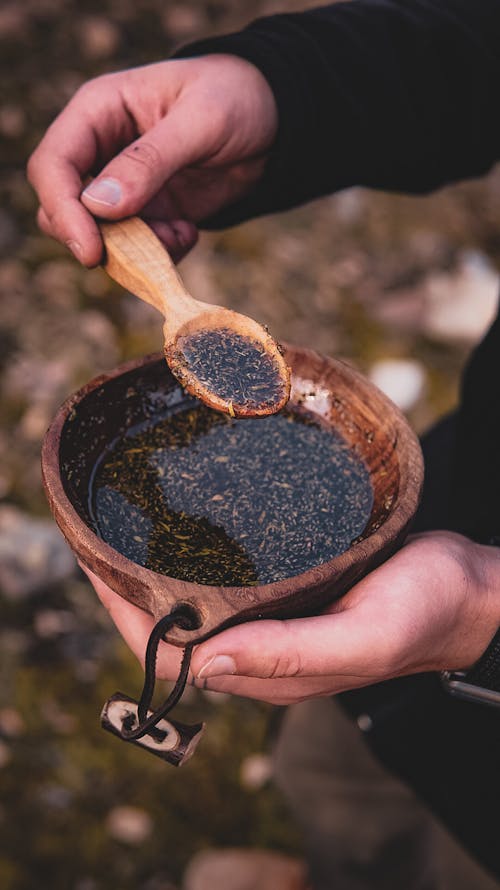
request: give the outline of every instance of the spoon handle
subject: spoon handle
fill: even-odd
[[[153,306],[172,322],[172,315],[180,315],[182,321],[187,314],[192,316],[195,302],[186,290],[166,249],[149,227],[138,216],[116,222],[98,222],[106,251],[106,257],[103,266],[111,277],[125,288]]]

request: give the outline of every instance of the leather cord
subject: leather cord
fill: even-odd
[[[185,647],[178,678],[172,690],[164,703],[151,714],[147,716],[151,706],[156,682],[156,667],[158,646],[168,631],[177,624],[186,629],[195,629],[198,625],[197,620],[190,609],[179,605],[170,613],[159,620],[151,632],[147,646],[145,660],[145,679],[137,710],[138,725],[134,726],[134,718],[132,714],[123,721],[121,736],[125,741],[135,741],[148,734],[160,741],[165,734],[156,728],[157,724],[168,714],[181,698],[187,681],[192,652],[193,644],[189,644]]]

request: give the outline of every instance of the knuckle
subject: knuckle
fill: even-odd
[[[131,144],[124,149],[121,154],[124,158],[130,159],[152,171],[156,171],[160,165],[162,159],[159,149],[152,143],[141,140]]]
[[[292,678],[301,674],[301,660],[299,651],[292,645],[288,646],[285,638],[285,645],[279,654],[271,664],[271,670],[267,677],[270,679],[276,679],[282,677]]]
[[[31,155],[28,160],[26,169],[27,173],[27,178],[29,182],[32,186],[35,186],[37,175],[39,163],[39,149],[37,148]]]
[[[37,210],[37,224],[41,231],[47,234],[51,233],[51,229],[50,224],[48,218],[41,207]]]
[[[47,209],[46,212],[46,216],[51,228],[55,233],[59,234],[62,228],[63,220],[63,214],[60,208],[56,206],[53,210]]]
[[[75,93],[72,101],[78,101],[82,99],[86,100],[100,92],[105,85],[110,76],[105,74],[90,79],[81,84]]]

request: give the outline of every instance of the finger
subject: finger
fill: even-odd
[[[228,675],[235,675],[260,678],[300,677],[357,675],[371,677],[377,675],[377,668],[385,659],[384,647],[378,639],[378,631],[371,613],[365,614],[361,604],[356,609],[312,618],[283,621],[263,621],[244,624],[226,631],[200,645],[194,654],[192,666],[193,673],[200,678]]]
[[[88,266],[95,266],[101,261],[103,249],[102,241],[95,221],[79,200],[82,187],[80,168],[84,170],[91,164],[90,156],[79,154],[69,139],[67,144],[55,144],[53,135],[48,136],[31,157],[28,167],[28,177],[38,195],[43,212],[49,234],[68,246],[79,261]],[[68,152],[68,157],[61,154],[62,148]],[[79,135],[83,138],[83,134],[78,130]]]
[[[110,161],[82,194],[82,201],[93,214],[108,219],[117,219],[140,213],[144,207],[176,172],[209,155],[217,148],[216,129],[206,110],[198,108],[195,116],[189,103],[178,101],[166,116],[139,138],[132,142]]]
[[[170,222],[146,218],[145,220],[155,233],[159,239],[164,245],[175,263],[178,263],[194,246],[198,239],[198,231],[195,225],[185,220],[174,220]]]
[[[42,206],[38,208],[37,215],[37,223],[39,227],[43,233],[49,236],[54,237],[54,233],[50,224],[50,222]]]
[[[37,222],[39,227],[42,232],[50,237],[57,238],[56,232],[50,222],[43,208],[41,206],[37,213]],[[66,246],[80,262],[81,250],[81,245],[70,240],[66,242]]]
[[[132,604],[116,593],[97,576],[81,563],[78,563],[92,584],[99,598],[109,613],[118,630],[140,663],[144,666],[145,651],[150,634],[154,626],[154,619],[148,613]],[[158,675],[168,679],[173,679],[178,676],[182,657],[182,649],[161,642],[158,652]]]
[[[175,263],[179,263],[195,245],[198,239],[198,231],[195,225],[185,220],[175,220],[169,223],[159,220],[145,218],[145,222],[149,225],[166,248]],[[37,214],[37,221],[40,229],[47,235],[51,237],[58,237],[44,209],[40,207]],[[79,245],[75,245],[73,241],[69,241],[65,244],[79,260]]]
[[[72,188],[62,192],[58,199],[50,205],[50,212],[46,211],[47,205],[43,206],[43,216],[47,233],[67,246],[79,262],[88,267],[94,267],[101,262],[103,254],[103,243],[96,222],[83,206],[79,199],[81,184],[78,178],[74,176]],[[63,168],[62,162],[58,168],[60,173]]]
[[[239,677],[224,677],[202,680],[195,678],[194,684],[199,688],[217,692],[230,694],[265,702],[277,706],[285,706],[312,698],[334,695],[366,684],[366,680],[355,676],[310,678],[279,678],[272,680],[264,680],[255,678]]]

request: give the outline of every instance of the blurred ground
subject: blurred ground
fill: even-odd
[[[35,200],[24,178],[25,159],[53,117],[81,82],[99,72],[156,60],[185,40],[238,26],[259,13],[305,7],[299,2],[162,2],[158,0],[104,0],[77,4],[76,0],[8,0],[0,6],[0,498],[0,675],[0,886],[5,890],[16,888],[173,890],[193,853],[210,846],[257,846],[296,854],[300,844],[279,800],[266,781],[266,762],[248,758],[265,750],[269,712],[257,704],[192,693],[179,715],[207,718],[210,726],[194,760],[179,773],[100,732],[97,717],[103,700],[116,689],[139,690],[142,676],[49,526],[39,473],[40,440],[58,404],[78,385],[121,360],[161,347],[161,327],[155,312],[114,286],[100,270],[81,270],[62,248],[39,235],[34,226]],[[207,235],[181,268],[188,287],[199,299],[217,300],[256,317],[281,338],[349,359],[375,378],[406,410],[419,431],[456,402],[458,374],[473,341],[480,336],[494,310],[500,253],[500,174],[494,172],[479,183],[462,184],[426,198],[378,195],[355,189],[279,217],[260,220],[223,233]]]

